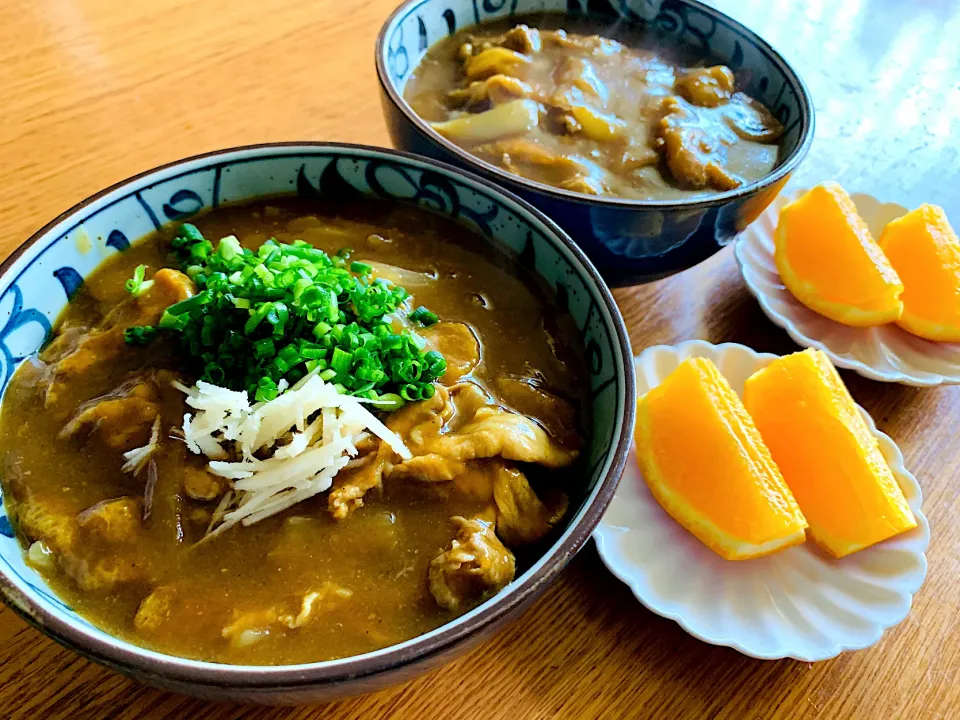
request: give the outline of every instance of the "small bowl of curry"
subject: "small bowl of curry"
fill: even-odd
[[[411,1],[402,4],[382,26],[375,55],[386,120],[395,146],[452,162],[484,175],[524,197],[557,221],[588,254],[608,283],[619,286],[655,280],[693,266],[729,243],[770,203],[804,157],[813,139],[814,111],[810,95],[796,72],[762,39],[721,12],[694,1],[604,3],[566,2],[510,3]]]
[[[303,703],[371,690],[413,676],[478,642],[532,602],[590,536],[612,496],[628,455],[635,405],[631,349],[617,306],[592,265],[561,229],[527,203],[483,180],[441,163],[381,149],[335,144],[307,143],[253,146],[187,159],[134,177],[79,204],[34,235],[0,267],[0,306],[8,315],[0,333],[0,591],[8,604],[41,631],[92,659],[152,684],[205,697],[271,703]]]

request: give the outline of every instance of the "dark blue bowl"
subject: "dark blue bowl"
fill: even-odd
[[[814,107],[808,91],[796,72],[768,43],[728,16],[695,0],[407,0],[390,16],[381,29],[376,46],[376,63],[385,118],[396,147],[457,164],[489,178],[527,199],[561,225],[586,252],[610,285],[619,286],[653,281],[694,266],[728,244],[768,206],[807,153],[814,135]],[[684,47],[685,53],[728,65],[737,74],[738,86],[770,108],[787,129],[782,140],[781,160],[773,172],[755,183],[704,198],[681,201],[653,201],[589,197],[527,180],[477,158],[432,131],[402,98],[405,82],[430,46],[457,30],[490,20],[545,11],[595,17],[606,22],[629,23],[654,35],[658,42]]]

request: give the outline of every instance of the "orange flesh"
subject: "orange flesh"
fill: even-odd
[[[701,357],[684,361],[660,386],[651,390],[640,401],[636,436],[639,460],[645,479],[655,497],[678,522],[723,557],[734,560],[758,556],[803,541],[806,522],[742,403],[712,362]]]
[[[916,521],[874,438],[834,367],[821,351],[807,350],[778,359],[746,380],[744,402],[809,523],[812,537],[831,555],[840,557],[870,546],[916,526]]]
[[[928,339],[955,342],[960,341],[960,242],[941,207],[925,204],[886,225],[879,244],[904,283],[904,312],[898,324],[908,331]]]
[[[776,237],[775,262],[785,285],[802,302],[818,312],[840,322],[861,325],[878,324],[895,320],[902,308],[899,298],[903,288],[896,272],[878,246],[847,193],[837,183],[823,183],[783,207],[780,213]],[[857,319],[858,313],[865,313],[866,317]]]

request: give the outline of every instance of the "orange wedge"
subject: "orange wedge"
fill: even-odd
[[[639,399],[635,436],[639,464],[646,482],[657,501],[680,524],[724,559],[737,560],[759,557],[804,541],[805,519],[739,398],[710,359],[694,358],[684,361],[658,386]]]
[[[941,207],[925,204],[886,225],[879,241],[880,246],[904,284],[903,302],[905,311],[896,323],[912,334],[934,341],[960,342],[960,242]]]
[[[884,324],[898,319],[904,307],[900,299],[904,288],[896,272],[879,247],[866,224],[858,214],[851,198],[837,183],[830,182],[815,187],[781,209],[775,236],[775,263],[784,285],[802,303],[819,314],[846,325],[864,327]]]
[[[809,523],[811,535],[829,554],[839,558],[870,546],[916,526],[916,521],[877,443],[834,367],[821,351],[807,350],[779,358],[746,380],[744,402]]]

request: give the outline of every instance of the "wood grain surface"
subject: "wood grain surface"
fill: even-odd
[[[922,486],[933,536],[928,556],[930,573],[909,617],[873,648],[814,665],[792,661],[763,662],[701,643],[641,607],[587,547],[527,615],[489,642],[453,663],[404,686],[323,706],[279,709],[213,705],[150,689],[89,663],[30,629],[6,608],[0,610],[0,718],[508,718],[960,718],[960,442],[960,387],[925,390],[879,384],[845,374],[853,395],[898,443]],[[48,220],[90,194],[139,171],[191,154],[234,145],[278,140],[321,139],[386,144],[373,67],[373,42],[394,0],[5,0],[0,6],[0,250],[3,257]],[[941,202],[960,225],[958,37],[960,6],[955,0],[910,5],[889,0],[866,2],[730,2],[719,4],[775,42],[808,80],[818,105],[818,140],[802,172],[804,179],[836,176],[848,186],[914,205],[924,200]],[[635,349],[692,338],[745,343],[761,351],[788,352],[796,349],[786,335],[767,321],[743,286],[729,249],[693,270],[661,283],[616,292]]]

